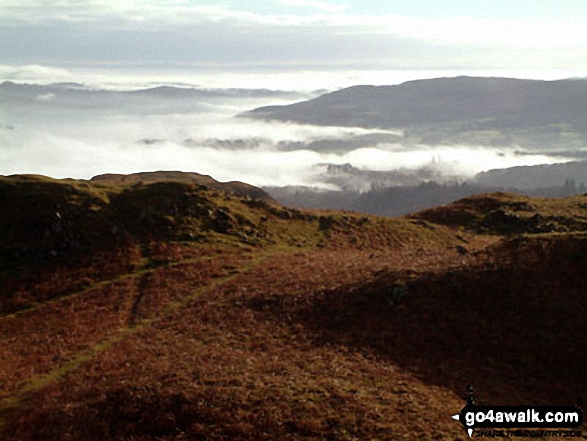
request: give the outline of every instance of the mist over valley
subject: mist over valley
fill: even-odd
[[[5,105],[0,118],[3,174],[37,173],[55,177],[87,178],[106,172],[127,173],[152,170],[172,170],[195,171],[226,180],[236,179],[258,185],[278,186],[297,185],[364,191],[383,185],[413,185],[431,181],[442,182],[469,179],[478,173],[492,169],[570,161],[584,157],[585,149],[581,140],[580,110],[575,104],[575,117],[558,113],[554,121],[544,109],[544,126],[537,126],[539,117],[535,112],[515,127],[505,127],[506,122],[491,117],[490,109],[477,114],[476,124],[446,104],[459,89],[454,83],[464,81],[466,91],[471,78],[424,81],[390,87],[409,87],[413,116],[408,119],[399,102],[395,111],[393,101],[370,100],[374,88],[354,87],[333,93],[280,91],[263,89],[210,89],[193,87],[161,86],[144,89],[116,90],[85,86],[79,83],[60,83],[44,85],[7,82],[0,84],[0,98]],[[304,111],[304,118],[272,115],[268,121],[268,112],[315,107],[314,103],[331,102],[338,102],[333,109]],[[445,102],[431,106],[424,117],[415,101],[423,89],[433,96],[443,93]],[[319,164],[348,164],[365,172],[334,177]],[[534,124],[525,128],[526,137],[522,146],[506,133],[519,133],[530,117]],[[370,104],[372,120],[348,119],[347,115],[365,115]],[[541,130],[543,135],[539,142],[531,143],[529,139]],[[582,87],[584,81],[574,81],[564,87]],[[468,115],[474,98],[467,98],[465,111]],[[389,115],[395,123],[380,123],[385,115]],[[280,105],[251,111],[263,104]],[[49,148],[52,155],[40,155],[39,151]],[[497,140],[508,136],[509,141],[500,144]],[[493,88],[499,80],[487,79]],[[430,126],[430,117],[440,121]],[[447,92],[445,82],[453,84]],[[404,114],[399,121],[394,114]],[[514,80],[501,80],[509,85]],[[311,117],[316,112],[323,116]]]

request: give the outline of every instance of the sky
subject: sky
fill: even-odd
[[[40,81],[67,81],[83,77],[105,82],[107,77],[154,79],[161,77],[209,86],[264,86],[289,89],[338,88],[357,83],[390,84],[414,78],[460,74],[496,75],[548,79],[583,76],[587,67],[587,10],[583,0],[425,0],[246,0],[197,1],[193,0],[0,0],[0,79]]]

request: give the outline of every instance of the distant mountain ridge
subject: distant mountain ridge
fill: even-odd
[[[376,128],[397,128],[413,124],[424,124],[448,122],[456,119],[463,120],[486,118],[496,118],[504,123],[508,120],[521,123],[543,110],[549,110],[550,115],[542,115],[540,122],[554,121],[568,116],[568,111],[587,110],[587,82],[573,80],[547,81],[500,78],[462,77],[411,81],[393,86],[372,86],[366,85],[354,86],[330,93],[311,100],[289,105],[263,107],[247,112],[248,116],[281,120],[288,119],[295,121],[324,125],[328,124],[345,126],[358,124],[359,127]],[[575,114],[575,118],[584,122],[584,116]]]
[[[406,138],[430,144],[468,142],[487,143],[493,145],[552,145],[557,143],[568,146],[584,146],[587,132],[587,81],[575,80],[541,81],[504,78],[460,77],[412,81],[392,86],[355,86],[326,94],[310,100],[285,106],[273,106],[257,108],[242,115],[251,118],[285,121],[317,125],[388,129],[402,129],[406,131]]]
[[[139,88],[129,86],[129,88],[124,90],[95,87],[76,82],[63,82],[46,84],[24,83],[18,83],[11,81],[0,82],[0,96],[25,98],[30,94],[39,94],[57,92],[76,95],[81,94],[87,95],[110,94],[115,95],[120,94],[130,96],[155,96],[169,98],[210,97],[230,97],[236,94],[253,97],[262,97],[281,96],[302,97],[308,95],[298,92],[263,89],[229,88],[209,88],[185,85],[181,86],[171,85],[162,85]]]
[[[78,83],[64,83],[42,84],[20,83],[6,81],[0,83],[0,101],[12,111],[33,106],[37,109],[82,109],[80,110],[107,108],[120,112],[124,110],[131,113],[160,112],[165,109],[173,109],[178,113],[202,110],[205,102],[211,100],[252,99],[260,99],[277,98],[291,100],[305,99],[312,94],[264,89],[210,88],[162,85],[143,88],[137,88],[130,85],[125,89],[94,87]]]

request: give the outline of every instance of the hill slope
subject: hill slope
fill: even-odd
[[[330,93],[311,100],[290,105],[264,107],[253,110],[243,115],[247,117],[321,125],[398,129],[406,130],[407,138],[415,142],[434,143],[465,143],[499,145],[518,145],[534,147],[563,146],[567,149],[584,146],[584,136],[587,131],[587,82],[578,80],[543,81],[493,78],[458,77],[412,81],[394,86],[356,86]]]
[[[57,181],[39,177],[1,178],[0,196],[13,202],[0,223],[2,256],[21,253],[17,265],[6,256],[1,269],[0,356],[0,435],[1,439],[168,440],[205,439],[469,439],[461,426],[449,417],[462,409],[465,386],[473,382],[481,399],[499,404],[540,403],[572,404],[587,392],[585,330],[587,280],[583,276],[587,246],[585,232],[586,197],[546,200],[495,194],[476,197],[407,218],[393,219],[347,213],[291,210],[265,200],[227,194],[192,183],[170,182],[124,185],[82,181]],[[81,245],[54,249],[53,237],[72,235]],[[513,219],[515,228],[504,227]]]
[[[523,189],[533,189],[543,187],[547,187],[564,186],[562,185],[585,187],[587,184],[587,161],[572,162],[555,164],[547,164],[532,166],[520,166],[502,169],[495,169],[482,172],[475,176],[474,182],[480,185],[508,187]]]

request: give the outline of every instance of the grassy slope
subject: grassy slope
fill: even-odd
[[[387,219],[341,212],[307,212],[284,208],[267,201],[238,197],[190,183],[111,184],[20,177],[0,179],[0,195],[13,203],[0,224],[3,234],[2,301],[0,363],[0,433],[3,439],[381,439],[465,439],[465,431],[449,417],[461,409],[465,384],[475,383],[482,400],[505,404],[524,402],[569,403],[585,392],[585,282],[583,275],[587,243],[581,232],[585,199],[541,200],[498,194],[473,198],[403,219]]]

